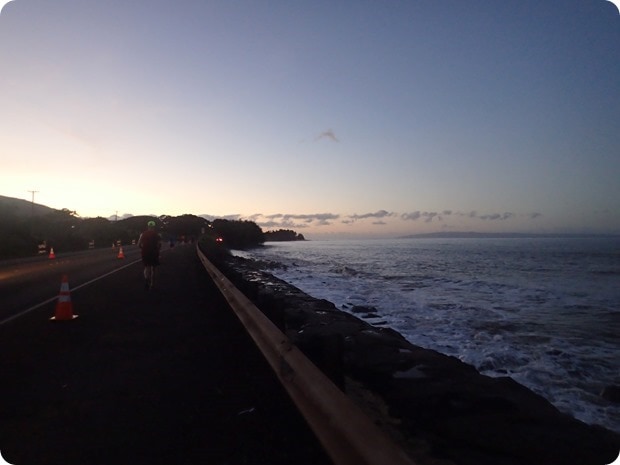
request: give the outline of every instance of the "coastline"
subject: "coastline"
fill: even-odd
[[[582,233],[516,233],[494,233],[472,232],[437,232],[433,233],[425,233],[401,236],[397,239],[453,239],[527,239],[572,239],[595,238],[616,238],[620,239],[620,234],[608,233],[610,234]]]
[[[331,302],[313,298],[291,285],[259,269],[253,261],[235,256],[218,262],[218,267],[320,368],[349,395],[359,402],[375,422],[403,446],[421,464],[565,464],[609,464],[616,458],[620,449],[620,434],[598,426],[588,425],[560,412],[545,399],[507,377],[493,378],[480,374],[475,368],[449,356],[411,344],[395,330],[376,327],[336,308]]]

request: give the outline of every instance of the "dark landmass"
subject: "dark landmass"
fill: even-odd
[[[388,328],[375,327],[336,307],[330,302],[313,298],[294,287],[261,270],[255,262],[237,257],[221,257],[217,264],[238,287],[264,311],[310,359],[350,396],[358,401],[375,422],[403,446],[419,464],[498,465],[580,465],[608,464],[615,460],[620,449],[620,434],[601,427],[588,425],[560,412],[546,400],[508,377],[493,378],[480,374],[475,368],[449,356],[410,344],[402,335]],[[373,311],[361,308],[354,312]]]
[[[0,212],[10,211],[12,214],[20,216],[39,215],[44,215],[52,213],[56,210],[55,209],[25,200],[0,195]]]
[[[304,235],[299,234],[292,230],[279,229],[275,231],[268,231],[264,233],[264,238],[266,242],[269,241],[305,241]]]
[[[3,239],[0,243],[0,259],[27,257],[42,253],[49,253],[53,247],[56,253],[83,250],[90,248],[107,247],[115,243],[129,244],[137,240],[149,220],[155,221],[158,231],[165,242],[192,242],[203,236],[222,242],[228,248],[244,249],[261,245],[267,240],[305,240],[302,235],[289,230],[283,230],[265,233],[256,223],[244,220],[215,219],[211,221],[199,216],[188,214],[176,216],[165,215],[155,216],[135,216],[113,221],[102,217],[92,218],[82,218],[74,211],[66,209],[58,210],[23,200],[0,196],[0,235]]]
[[[525,233],[493,233],[471,232],[437,232],[435,233],[428,233],[407,235],[398,237],[400,239],[423,238],[508,238],[577,238],[600,237],[605,237],[620,238],[620,235],[616,234],[547,234]]]

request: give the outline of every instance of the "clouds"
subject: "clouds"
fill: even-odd
[[[435,228],[425,232],[437,232],[437,225],[442,230],[450,229],[458,225],[465,224],[475,229],[478,225],[482,231],[488,223],[505,223],[512,227],[530,223],[544,216],[539,212],[520,214],[511,212],[479,214],[476,210],[465,212],[451,210],[433,211],[424,211],[416,210],[411,212],[401,213],[392,212],[385,210],[378,210],[373,212],[345,215],[338,213],[313,213],[307,214],[285,213],[275,213],[271,214],[255,213],[251,215],[232,214],[223,216],[207,214],[199,215],[211,221],[218,219],[252,221],[266,231],[281,229],[303,230],[307,232],[311,230],[319,235],[328,234],[335,226],[339,225],[351,234],[357,234],[353,224],[367,224],[371,229],[365,231],[370,235],[380,235],[391,234],[396,235],[409,231],[408,227],[411,223],[436,224]],[[505,232],[520,232],[517,230],[509,230]],[[123,218],[133,216],[125,214]]]
[[[421,219],[428,223],[432,222],[436,217],[440,222],[443,218],[441,213],[435,212],[427,212],[413,211],[415,212],[404,213],[400,215],[403,220],[408,221],[416,221]],[[444,210],[443,215],[448,216],[453,213],[449,210]]]
[[[512,212],[480,214],[475,210],[468,212],[454,212],[451,210],[444,210],[441,212],[414,211],[412,212],[400,214],[401,219],[408,221],[413,221],[422,220],[425,222],[430,223],[435,219],[438,221],[443,221],[445,217],[454,216],[485,221],[506,221],[517,217],[518,215]],[[534,212],[522,216],[531,219],[535,219],[542,216],[542,214],[538,212]]]
[[[326,139],[331,141],[334,142],[340,142],[339,140],[331,129],[328,130],[323,132],[318,136],[315,139],[315,141],[318,141],[322,139]]]
[[[359,215],[355,214],[348,217],[354,220],[372,218],[383,218],[391,216],[394,216],[394,213],[387,212],[386,210],[380,210],[373,213],[368,213]]]
[[[390,218],[388,217],[398,216],[397,214],[384,210],[380,210],[375,212],[362,214],[355,214],[346,216],[346,218],[342,220],[342,224],[352,224],[359,220],[371,219],[375,219],[375,221],[372,221],[371,224],[381,226],[388,224],[386,221],[383,221],[384,218]]]
[[[336,214],[328,213],[320,213],[316,214],[279,214],[269,215],[266,217],[273,219],[277,218],[281,218],[283,221],[300,220],[304,222],[309,223],[316,221],[323,223],[333,220],[338,219],[340,215]]]
[[[506,220],[514,217],[515,215],[516,214],[510,212],[506,212],[502,214],[496,213],[488,215],[483,215],[479,216],[480,219],[485,220],[492,220],[490,221],[499,220]]]
[[[327,213],[305,214],[286,214],[279,213],[267,215],[256,214],[246,218],[256,222],[261,228],[276,229],[301,229],[313,226],[327,226],[331,225],[333,221],[341,217],[339,214]]]
[[[482,228],[489,223],[505,223],[509,226],[515,227],[525,221],[533,221],[543,216],[540,212],[518,214],[511,212],[481,214],[474,210],[464,212],[447,209],[440,211],[414,211],[402,213],[393,212],[382,209],[372,212],[351,214],[347,215],[336,213],[293,214],[278,213],[274,214],[255,214],[247,216],[232,215],[228,218],[243,219],[253,221],[265,230],[278,229],[310,229],[318,231],[328,229],[337,225],[347,228],[355,224],[367,225],[370,229],[368,234],[372,234],[372,227],[380,227],[383,233],[387,226],[392,226],[395,231],[401,231],[412,223],[441,225],[441,229],[450,228],[464,223],[473,228],[478,226]]]

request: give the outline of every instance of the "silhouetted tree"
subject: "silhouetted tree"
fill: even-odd
[[[76,228],[78,232],[87,242],[94,241],[95,247],[108,246],[115,242],[119,239],[117,229],[112,222],[105,218],[101,217],[83,219]]]
[[[162,230],[164,234],[165,238],[180,239],[181,237],[192,240],[196,239],[202,235],[210,226],[210,222],[204,218],[190,214],[185,214],[178,216],[161,216],[160,219],[163,225]]]
[[[302,234],[299,234],[292,230],[279,229],[275,231],[268,231],[264,233],[265,241],[293,241],[306,240]]]
[[[8,258],[24,256],[34,253],[37,249],[37,240],[31,235],[32,223],[32,219],[27,217],[19,216],[15,213],[15,209],[7,205],[0,204],[0,258]]]
[[[243,249],[260,245],[264,242],[264,237],[262,229],[256,223],[245,220],[237,220],[215,219],[212,224],[214,230],[223,240],[226,247],[236,249]]]
[[[49,246],[66,251],[71,250],[75,250],[87,247],[87,239],[81,236],[76,229],[81,220],[74,210],[63,209],[61,210],[56,210],[43,217],[40,217],[41,221],[38,229]]]
[[[95,247],[107,247],[119,240],[126,245],[137,239],[140,233],[146,229],[148,221],[155,220],[157,228],[165,239],[183,236],[193,239],[200,239],[213,245],[213,249],[219,254],[230,248],[242,249],[261,245],[265,239],[264,233],[256,223],[248,221],[217,219],[211,222],[204,218],[189,214],[177,216],[135,216],[116,221],[111,221],[102,217],[82,219],[73,211],[66,209],[56,210],[41,206],[37,209],[15,208],[10,198],[3,198],[0,207],[0,258],[19,257],[38,254],[38,244],[46,241],[48,249],[54,246],[56,253],[77,250],[87,250],[91,241],[95,240]]]

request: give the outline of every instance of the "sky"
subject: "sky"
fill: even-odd
[[[379,2],[372,0],[233,0],[225,1],[189,0],[14,0],[3,6],[0,15],[0,194],[76,211],[80,217],[189,214],[255,221],[264,230],[293,229],[308,238],[385,237],[444,231],[559,233],[620,233],[620,11],[608,0],[415,0]]]

